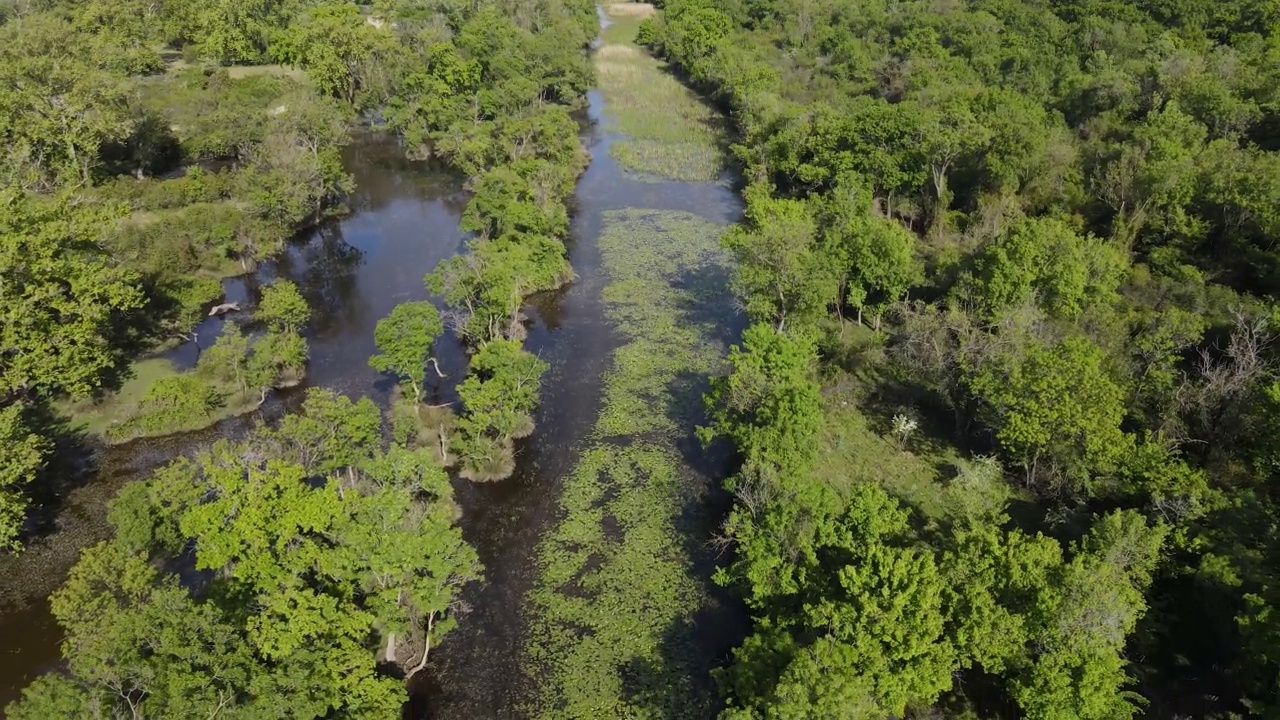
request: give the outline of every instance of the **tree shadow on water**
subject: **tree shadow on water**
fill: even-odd
[[[745,613],[740,613],[742,621],[726,628],[723,609],[717,599],[691,616],[677,618],[666,627],[662,634],[657,658],[635,657],[621,669],[624,696],[628,704],[642,711],[641,716],[675,720],[716,717],[722,705],[711,670],[729,663],[731,649],[739,644],[746,630]]]
[[[57,528],[57,518],[62,511],[67,495],[93,478],[96,470],[94,443],[83,430],[72,426],[70,419],[44,404],[36,404],[24,413],[24,422],[30,431],[47,439],[50,443],[45,464],[27,486],[26,493],[30,503],[26,520],[19,540],[25,545],[53,533]]]

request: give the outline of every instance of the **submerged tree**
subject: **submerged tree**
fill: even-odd
[[[459,421],[458,451],[463,461],[463,475],[475,479],[500,479],[509,475],[514,467],[513,440],[530,434],[533,430],[532,412],[537,402],[541,376],[549,367],[544,361],[522,349],[518,342],[507,340],[493,340],[483,346],[472,359],[471,373],[458,387],[457,391],[465,409]]]
[[[421,401],[425,382],[427,365],[431,364],[440,378],[444,376],[433,353],[434,344],[443,331],[443,325],[434,304],[427,301],[401,303],[396,306],[387,317],[377,323],[374,335],[375,342],[380,352],[369,359],[370,366],[381,372],[390,372],[408,381],[413,392],[415,404]]]

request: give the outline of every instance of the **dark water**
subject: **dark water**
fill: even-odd
[[[276,417],[299,402],[306,385],[318,385],[385,403],[393,383],[369,369],[374,324],[400,302],[429,298],[421,278],[439,262],[460,249],[463,238],[456,225],[467,199],[456,183],[406,161],[395,144],[373,135],[358,138],[344,159],[358,186],[350,215],[306,233],[277,261],[264,265],[256,274],[225,281],[226,298],[251,311],[261,285],[279,276],[295,280],[315,312],[308,336],[312,353],[305,387],[274,395],[260,410],[201,431],[97,450],[92,479],[62,496],[54,532],[36,540],[21,555],[0,557],[0,708],[37,675],[58,666],[60,633],[48,610],[47,597],[62,581],[83,547],[107,538],[106,504],[125,483],[140,478],[174,457],[199,451],[218,439],[243,435],[259,421]],[[537,432],[520,444],[517,471],[508,481],[484,484],[455,481],[465,537],[476,547],[486,567],[485,582],[468,588],[464,598],[470,609],[436,652],[428,670],[415,679],[410,714],[415,717],[458,718],[516,718],[521,697],[519,658],[523,643],[522,598],[536,577],[533,553],[542,531],[556,518],[559,478],[570,471],[598,410],[601,374],[616,343],[599,301],[602,282],[596,245],[603,211],[628,207],[689,211],[716,222],[734,221],[740,212],[737,198],[724,184],[645,182],[629,176],[609,157],[610,134],[601,127],[601,98],[592,93],[583,138],[594,159],[577,186],[569,251],[578,280],[564,290],[533,297],[529,300],[530,332],[525,346],[551,364],[537,416]],[[441,367],[457,381],[466,362],[458,346],[450,345],[441,350]],[[213,317],[196,328],[200,345],[211,345],[226,320]],[[191,366],[199,355],[196,344],[188,343],[165,354],[180,366]]]
[[[558,518],[560,479],[571,471],[599,410],[602,372],[618,342],[605,318],[600,296],[604,284],[596,242],[604,212],[628,207],[686,211],[718,223],[730,223],[740,216],[740,202],[727,184],[658,182],[637,179],[619,167],[608,152],[615,137],[605,128],[601,95],[593,91],[590,95],[584,139],[593,161],[577,184],[570,250],[571,261],[580,279],[564,291],[532,299],[539,316],[546,320],[532,332],[525,346],[552,364],[536,419],[538,431],[523,444],[517,473],[507,481],[463,487],[460,497],[464,507],[463,530],[468,541],[475,545],[486,568],[484,584],[471,586],[463,595],[470,610],[443,642],[430,666],[431,673],[412,685],[412,718],[523,718],[519,705],[529,697],[520,666],[525,627],[522,600],[537,579],[536,546],[544,530]],[[734,317],[734,307],[725,307],[726,320]]]

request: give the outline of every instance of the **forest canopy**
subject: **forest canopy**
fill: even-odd
[[[738,501],[723,531],[735,557],[719,578],[749,602],[756,625],[721,678],[730,718],[926,716],[930,707],[952,716],[1058,718],[1270,716],[1280,708],[1274,642],[1280,550],[1273,445],[1278,283],[1277,231],[1277,16],[1267,3],[1078,2],[1074,0],[880,3],[851,0],[667,0],[639,36],[733,118],[745,185],[746,217],[723,240],[739,260],[735,286],[753,324],[708,398],[712,419],[704,434],[732,441],[742,465],[726,485]],[[952,469],[927,485],[902,485],[897,479],[922,458]],[[831,458],[867,425],[884,439],[861,447],[883,459]]]

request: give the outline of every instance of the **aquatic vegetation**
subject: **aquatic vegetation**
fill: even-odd
[[[706,376],[718,370],[725,347],[726,313],[732,313],[725,254],[717,246],[718,226],[685,213],[630,209],[606,214],[599,242],[607,284],[603,291],[606,315],[622,340],[604,377],[604,400],[590,442],[563,485],[563,518],[539,546],[540,581],[530,597],[534,618],[526,662],[541,691],[532,713],[542,717],[708,715],[713,700],[707,682],[709,658],[697,650],[690,618],[713,605],[697,568],[708,568],[704,543],[710,522],[701,515],[709,480],[686,453]]]
[[[610,129],[627,137],[611,145],[611,154],[621,165],[643,176],[690,181],[712,181],[719,177],[724,165],[724,155],[721,149],[724,136],[723,120],[715,111],[668,72],[664,63],[635,45],[636,32],[644,14],[636,4],[611,4],[603,6],[611,21],[603,35],[604,44],[595,51],[594,60],[601,91],[609,108],[606,123]]]

